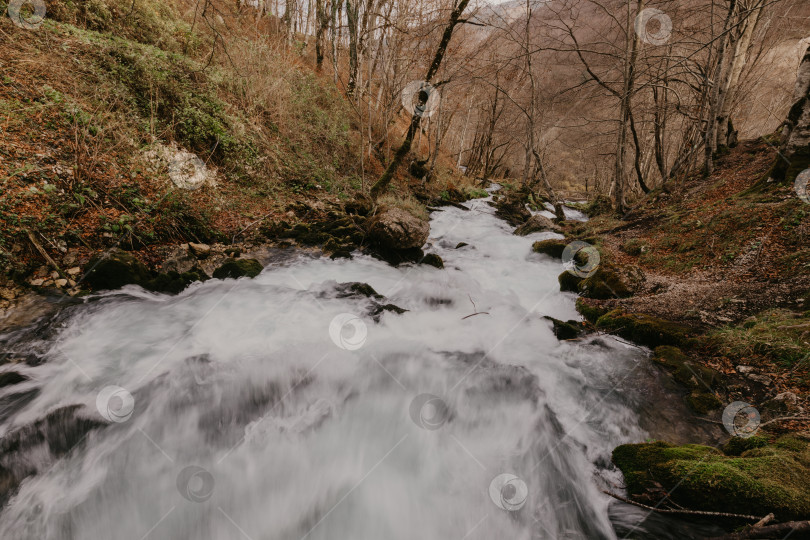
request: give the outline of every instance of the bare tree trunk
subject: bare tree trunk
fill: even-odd
[[[719,116],[720,99],[722,82],[722,78],[725,61],[725,49],[728,38],[727,36],[732,18],[736,8],[736,0],[730,0],[727,16],[724,23],[723,32],[719,40],[718,50],[711,91],[708,107],[708,119],[704,144],[705,160],[704,173],[707,177],[712,174],[714,169],[713,155],[717,148],[717,139],[716,135]]]
[[[718,144],[726,146],[733,146],[735,135],[732,127],[731,116],[731,110],[740,77],[746,62],[754,31],[759,19],[762,8],[762,0],[755,0],[756,4],[743,22],[740,37],[735,40],[735,46],[728,75],[726,79],[720,111],[718,118],[718,132],[717,136]]]
[[[331,0],[331,49],[334,83],[338,84],[338,37],[339,21],[341,14],[343,0]]]
[[[414,112],[405,139],[396,152],[391,162],[385,171],[371,189],[370,195],[375,199],[387,189],[388,185],[410,149],[414,138],[419,128],[421,120],[420,114]],[[453,31],[470,0],[460,0],[451,14],[450,19],[444,30],[440,43],[424,80],[430,82],[440,67],[450,41]],[[420,92],[417,110],[423,110],[429,96],[424,93]]]
[[[329,24],[329,20],[330,0],[315,0],[316,18],[315,49],[316,47],[316,67],[319,71],[321,70],[324,57],[324,36]]]
[[[349,77],[347,85],[347,95],[351,97],[354,93],[357,84],[358,68],[358,13],[360,0],[346,0],[347,28],[349,35]]]

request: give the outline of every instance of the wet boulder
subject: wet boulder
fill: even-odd
[[[383,210],[370,219],[367,226],[371,239],[383,248],[397,250],[419,249],[426,243],[429,233],[429,225],[427,221],[419,218],[401,208],[390,207]]]
[[[261,264],[255,259],[233,259],[225,262],[213,272],[214,279],[225,279],[230,278],[234,279],[245,276],[251,278],[255,277],[260,274],[263,268]]]
[[[580,322],[572,320],[564,321],[548,316],[543,317],[552,322],[552,330],[555,336],[560,340],[567,340],[576,338],[583,334],[586,330],[585,326]]]
[[[578,292],[584,297],[595,299],[625,298],[631,296],[632,292],[620,273],[612,267],[607,265],[601,265],[594,273],[579,283],[578,288]]]
[[[549,239],[540,241],[534,242],[532,246],[532,251],[536,253],[544,254],[554,258],[561,258],[567,243],[566,241],[559,239]]]
[[[147,267],[132,255],[119,249],[114,249],[91,258],[84,268],[85,276],[84,281],[96,290],[117,289],[130,284],[143,285],[152,277]]]
[[[420,264],[424,264],[432,266],[439,269],[443,269],[444,267],[443,261],[439,255],[431,253],[427,254],[421,259]]]
[[[537,232],[559,232],[562,230],[552,220],[544,216],[537,214],[530,217],[522,224],[514,230],[513,234],[519,236],[526,236],[529,234]]]

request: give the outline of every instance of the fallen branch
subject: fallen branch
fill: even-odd
[[[30,230],[26,229],[27,236],[30,241],[40,254],[59,274],[62,278],[67,279],[65,274],[54,260],[50,256],[36,239],[33,234]]]
[[[738,540],[761,539],[772,538],[777,537],[782,538],[786,538],[796,532],[810,532],[810,521],[794,521],[778,524],[759,527],[755,527],[736,533],[729,534],[721,537],[714,537],[709,540]]]
[[[688,510],[682,510],[662,509],[642,504],[620,496],[606,490],[602,490],[602,492],[620,501],[648,510],[666,514],[706,516],[741,519],[761,521],[761,516],[746,515],[730,513],[706,511]]]

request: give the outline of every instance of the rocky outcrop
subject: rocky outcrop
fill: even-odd
[[[538,214],[534,214],[521,225],[515,229],[514,234],[518,236],[525,236],[532,233],[539,232],[545,232],[549,231],[558,233],[562,230],[552,220],[544,216]]]
[[[793,182],[803,170],[810,168],[810,47],[808,47],[799,68],[794,93],[794,102],[788,113],[783,132],[783,138],[780,150],[780,154],[770,174],[775,180]]]

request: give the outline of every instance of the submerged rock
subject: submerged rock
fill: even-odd
[[[443,269],[444,267],[443,261],[439,255],[431,253],[427,254],[421,259],[420,264],[424,264],[432,266],[439,269]]]
[[[252,278],[260,274],[263,268],[261,264],[255,259],[236,259],[227,261],[213,272],[213,278],[220,279],[232,278],[234,279],[245,276]]]

